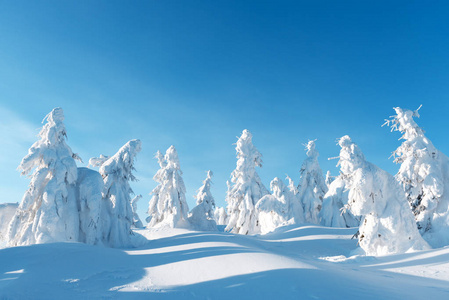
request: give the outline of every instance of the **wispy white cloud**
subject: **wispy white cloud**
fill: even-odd
[[[23,194],[27,187],[28,182],[23,177],[21,180],[17,167],[22,159],[27,153],[29,147],[36,141],[39,130],[39,125],[31,123],[25,120],[16,113],[6,108],[0,106],[0,174],[0,202],[15,202],[20,201]]]
[[[34,125],[23,119],[15,113],[5,108],[0,107],[0,140],[2,145],[0,148],[0,163],[9,163],[14,157],[23,156],[27,153],[27,150],[36,139],[36,137],[39,131],[39,126]]]

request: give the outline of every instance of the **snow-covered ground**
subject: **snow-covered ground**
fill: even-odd
[[[406,254],[378,257],[357,256],[355,252],[357,240],[351,238],[357,228],[344,229],[315,226],[292,226],[279,228],[276,232],[261,236],[244,236],[221,232],[198,232],[181,229],[160,228],[151,230],[144,229],[135,231],[134,242],[138,247],[131,249],[115,249],[76,243],[55,243],[0,249],[0,299],[113,299],[117,298],[136,299],[337,299],[449,299],[449,247]]]

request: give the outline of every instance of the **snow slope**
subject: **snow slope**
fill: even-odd
[[[293,225],[280,228],[275,232],[262,236],[246,236],[220,232],[200,232],[167,228],[135,230],[133,243],[140,246],[133,249],[114,249],[77,243],[57,243],[0,249],[0,299],[209,299],[321,299],[423,299],[449,299],[449,247],[406,254],[380,257],[351,256],[356,246],[356,240],[351,238],[357,229],[353,228],[345,229],[314,226],[299,226]]]

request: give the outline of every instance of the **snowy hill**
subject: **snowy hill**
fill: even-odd
[[[136,230],[133,243],[141,246],[131,249],[114,249],[77,243],[57,243],[0,249],[0,299],[117,299],[274,299],[376,299],[449,299],[449,247],[399,255],[379,257],[351,256],[356,246],[356,240],[351,238],[357,229],[344,229],[315,226],[287,226],[264,236],[243,236],[220,232],[198,232],[181,229]]]

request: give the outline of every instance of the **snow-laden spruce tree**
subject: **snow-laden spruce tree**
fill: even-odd
[[[132,208],[133,212],[133,222],[132,227],[135,228],[142,228],[143,226],[143,224],[137,212],[137,203],[142,197],[142,195],[136,195],[131,201]]]
[[[290,193],[289,194],[287,198],[288,199],[288,218],[289,220],[293,219],[292,223],[296,224],[300,224],[305,222],[304,215],[304,210],[300,198],[299,200],[298,190],[294,183],[294,182],[288,175],[286,178],[288,181],[288,189]]]
[[[298,187],[298,196],[304,208],[305,222],[319,224],[319,215],[322,205],[323,198],[328,189],[325,183],[322,171],[318,162],[319,153],[315,148],[315,141],[309,141],[306,146],[306,151],[307,157],[302,166],[300,171],[301,175],[300,181]]]
[[[262,183],[259,176],[256,171],[256,167],[262,167],[262,156],[252,143],[252,135],[249,131],[245,129],[236,144],[237,159],[237,164],[236,169],[232,172],[231,177],[232,184],[229,188],[226,200],[228,204],[227,211],[228,209],[229,222],[225,230],[235,233],[242,234],[256,234],[260,232],[260,228],[257,213],[255,209],[255,205],[261,198],[270,193]]]
[[[79,217],[75,192],[75,186],[77,178],[77,168],[75,160],[79,158],[66,143],[66,134],[63,110],[59,108],[55,108],[44,118],[45,124],[39,134],[39,140],[34,143],[22,161],[18,168],[25,175],[32,173],[29,188],[26,192],[10,224],[8,235],[8,245],[12,246],[67,241],[79,241]]]
[[[402,135],[403,143],[392,153],[395,157],[394,162],[400,164],[399,172],[396,174],[396,178],[403,186],[406,196],[413,211],[417,225],[423,237],[434,247],[441,247],[449,244],[449,158],[433,146],[432,142],[424,135],[424,130],[418,126],[413,117],[419,117],[418,110],[413,111],[396,107],[394,109],[396,113],[386,124],[391,125],[392,131],[399,131]]]
[[[215,201],[211,193],[210,188],[212,183],[211,179],[213,174],[210,170],[207,173],[207,178],[203,182],[203,184],[198,191],[196,197],[195,195],[197,205],[193,208],[190,214],[188,219],[192,228],[196,230],[209,231],[217,231],[217,225],[214,218]]]
[[[101,156],[97,158],[90,159],[89,163],[94,166],[100,167],[99,172],[103,178],[104,182],[104,189],[102,195],[105,203],[102,215],[103,223],[103,239],[105,244],[111,247],[127,247],[131,245],[131,241],[133,218],[133,212],[130,194],[134,194],[128,182],[137,180],[133,174],[135,157],[141,150],[141,140],[131,140],[121,147],[117,153],[111,157]]]
[[[173,228],[187,226],[187,220],[189,208],[188,207],[185,196],[185,186],[182,177],[182,172],[180,168],[179,160],[177,152],[174,146],[171,146],[166,152],[165,157],[158,151],[156,157],[160,166],[160,168],[153,178],[153,179],[160,184],[152,191],[152,199],[150,200],[148,212],[149,216],[147,219],[148,224],[147,227],[153,227],[168,226]]]
[[[289,204],[294,201],[295,196],[283,182],[277,177],[271,181],[270,186],[272,193],[264,196],[257,202],[256,207],[259,216],[260,232],[262,235],[273,231],[279,227],[286,224],[289,219]]]
[[[339,144],[347,155],[340,157],[341,171],[350,176],[347,187],[349,191],[348,196],[349,200],[345,207],[351,211],[354,215],[363,217],[359,229],[359,244],[366,254],[376,256],[398,253],[404,253],[410,251],[428,249],[428,245],[421,236],[416,226],[414,218],[402,189],[393,176],[366,160],[361,150],[347,135],[340,139]]]

